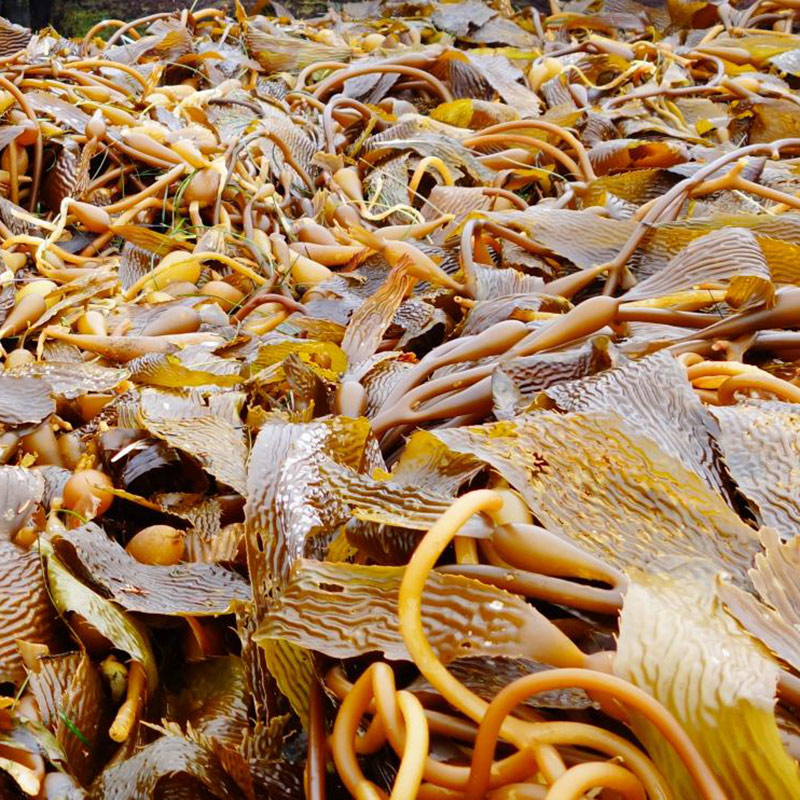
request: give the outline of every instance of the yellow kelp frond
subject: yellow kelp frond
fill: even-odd
[[[623,608],[617,654],[614,667],[616,674],[653,694],[683,725],[733,800],[757,799],[786,800],[800,796],[800,771],[783,747],[774,713],[778,665],[726,614],[714,591],[711,576],[693,577],[680,570],[670,574],[648,575],[637,573],[629,588]],[[691,800],[696,797],[694,786],[673,753],[649,724],[634,720],[634,730],[664,774],[675,793],[676,800]]]

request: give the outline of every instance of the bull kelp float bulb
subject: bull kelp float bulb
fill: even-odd
[[[65,467],[74,470],[86,452],[86,447],[78,433],[72,431],[63,433],[58,438],[58,448],[61,460]]]
[[[196,285],[187,281],[180,281],[171,283],[164,288],[163,292],[158,293],[161,296],[171,299],[183,297],[190,297],[198,294],[198,289]],[[154,292],[151,296],[156,295]]]
[[[113,489],[113,483],[110,477],[101,471],[94,469],[88,469],[74,473],[68,480],[64,486],[63,493],[63,507],[85,519],[92,519],[100,516],[107,511],[113,500],[113,493],[108,490]]]
[[[70,204],[69,210],[83,226],[87,230],[93,233],[101,234],[106,233],[111,225],[111,219],[107,211],[101,207],[96,206],[89,203],[81,202],[73,200]]]
[[[156,524],[140,530],[129,542],[126,548],[127,552],[140,563],[154,565],[170,566],[179,563],[183,557],[185,551],[184,532],[166,524]]]
[[[7,371],[36,361],[35,357],[33,353],[23,348],[17,348],[17,349],[10,351],[6,357],[4,368]]]
[[[200,314],[195,309],[182,306],[174,306],[165,310],[148,323],[142,331],[143,336],[160,336],[194,332],[198,330],[201,324]]]
[[[25,284],[18,289],[15,295],[15,301],[18,305],[22,300],[31,295],[38,295],[44,299],[49,308],[56,302],[56,298],[49,297],[58,287],[56,283],[50,280],[43,279],[41,280],[35,280]]]
[[[202,265],[199,260],[184,251],[175,250],[164,256],[156,267],[138,280],[125,291],[125,298],[129,300],[136,296],[140,291],[162,290],[173,283],[185,281],[195,285],[202,271]]]
[[[343,192],[347,198],[358,203],[363,203],[364,199],[362,183],[357,171],[351,167],[345,167],[336,171],[333,176],[333,180]]]
[[[0,253],[0,260],[3,266],[12,272],[15,273],[27,264],[27,255],[23,252],[13,252],[6,250],[2,250]]]
[[[183,198],[186,203],[198,202],[201,206],[207,206],[212,204],[216,199],[218,193],[220,181],[220,174],[211,168],[204,168],[195,173],[187,185],[183,195]]]
[[[109,737],[114,741],[120,743],[125,741],[131,733],[141,712],[145,697],[147,680],[144,668],[139,662],[133,661],[129,667],[125,701],[121,705],[109,730]]]
[[[22,450],[36,456],[36,465],[44,465],[63,466],[56,436],[48,420],[45,420],[30,433],[21,438]]]
[[[80,316],[76,322],[75,328],[79,334],[106,336],[108,333],[107,320],[103,314],[96,310],[89,310]]]
[[[96,139],[101,139],[106,135],[107,127],[106,123],[100,111],[98,110],[93,115],[87,123],[85,130],[87,136]],[[93,89],[99,89],[105,87],[91,87]],[[81,87],[84,89],[88,89],[89,87]]]
[[[47,310],[47,303],[41,295],[33,293],[21,298],[8,315],[0,328],[0,339],[15,335],[24,331],[31,325],[36,323],[44,314]]]
[[[224,311],[228,312],[241,303],[245,299],[245,294],[235,287],[225,281],[213,280],[205,284],[200,291],[201,294],[217,302]]]

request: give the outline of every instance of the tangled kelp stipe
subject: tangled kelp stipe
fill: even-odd
[[[321,18],[297,20],[275,2],[249,16],[240,5],[103,21],[77,39],[0,23],[0,798],[12,800],[300,800],[796,800],[800,793],[800,339],[800,8],[795,0],[745,2],[560,0],[519,9],[507,1],[370,0],[335,5]]]

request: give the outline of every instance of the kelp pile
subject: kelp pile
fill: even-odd
[[[0,796],[58,800],[333,798],[419,800],[743,800],[800,798],[800,370],[800,47],[796,2],[671,0],[661,9],[626,0],[553,1],[549,14],[496,2],[368,0],[307,20],[210,9],[99,23],[80,40],[0,24],[0,333],[5,363],[0,378]]]

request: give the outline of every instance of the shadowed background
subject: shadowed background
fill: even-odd
[[[192,0],[0,0],[0,14],[14,22],[35,29],[51,24],[64,36],[81,36],[99,20],[114,18],[128,20],[158,12],[179,10],[192,5]],[[250,13],[281,14],[284,10],[300,19],[324,15],[331,5],[338,6],[342,3],[331,3],[324,0],[284,0],[277,4],[264,0],[242,0],[244,6]],[[518,8],[533,5],[546,13],[548,0],[514,0],[513,7]],[[233,0],[198,0],[196,8],[227,5],[232,12]],[[653,5],[663,0],[643,0],[644,4]]]
[[[191,5],[193,0],[0,0],[0,14],[14,22],[36,29],[52,24],[63,35],[73,36],[82,35],[97,21],[107,18],[118,18],[127,20],[158,12],[179,10]],[[287,0],[280,5],[297,17],[315,16],[325,12],[330,3],[319,0]],[[243,5],[252,12],[274,13],[272,4],[267,0],[244,0]],[[232,10],[233,0],[227,4],[222,0],[198,0],[196,8],[227,5]]]

